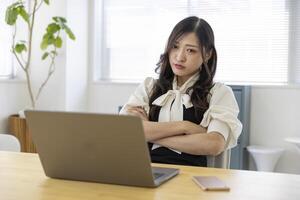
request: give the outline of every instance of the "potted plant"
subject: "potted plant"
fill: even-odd
[[[50,2],[49,0],[31,0],[29,5],[20,0],[17,0],[7,7],[6,12],[5,20],[7,24],[13,27],[12,38],[12,45],[11,50],[19,66],[25,74],[28,92],[30,98],[31,106],[34,109],[42,91],[55,71],[55,60],[58,54],[58,49],[62,48],[63,40],[61,36],[64,31],[71,40],[75,40],[75,36],[67,24],[67,20],[63,17],[57,16],[52,17],[52,21],[47,26],[40,43],[40,48],[42,52],[42,56],[41,59],[48,62],[47,75],[41,83],[36,91],[33,90],[32,81],[32,72],[31,68],[32,58],[32,49],[34,30],[34,26],[37,19],[36,14],[43,5],[49,6]],[[10,117],[10,126],[11,132],[15,134],[19,138],[22,147],[22,151],[34,151],[34,147],[32,144],[26,123],[25,119],[21,119],[17,114]],[[28,35],[26,40],[17,40],[17,34],[19,23],[25,23]]]

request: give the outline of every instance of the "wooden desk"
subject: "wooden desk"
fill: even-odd
[[[39,160],[37,154],[21,153],[0,152],[0,199],[3,200],[63,200],[74,200],[78,199],[83,200],[108,199],[130,199],[128,200],[141,199],[179,200],[192,199],[213,200],[217,199],[226,200],[275,200],[279,199],[300,200],[300,175],[282,174],[278,173],[258,172],[234,170],[228,170],[207,168],[180,166],[175,166],[181,168],[181,173],[170,181],[155,189],[104,184],[62,180],[50,179],[45,176]],[[214,175],[225,181],[231,187],[231,191],[227,192],[206,192],[201,190],[190,178],[194,175]]]

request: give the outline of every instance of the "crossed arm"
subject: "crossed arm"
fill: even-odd
[[[132,107],[127,110],[128,114],[134,115],[140,117],[143,121],[143,125],[147,141],[154,143],[183,152],[195,155],[217,155],[223,151],[225,147],[225,139],[220,133],[216,132],[211,132],[207,135],[207,129],[197,124],[187,121],[163,122],[153,122],[149,121],[146,113],[143,108],[139,107]]]

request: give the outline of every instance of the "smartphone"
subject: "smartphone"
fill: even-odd
[[[202,189],[206,191],[229,191],[230,189],[223,181],[218,178],[214,176],[193,176],[193,181]]]

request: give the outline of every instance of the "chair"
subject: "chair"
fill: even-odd
[[[216,156],[207,156],[207,166],[209,167],[220,168],[229,169],[230,167],[230,161],[231,153],[231,149],[228,149],[226,150],[220,154]]]
[[[0,134],[0,150],[5,151],[9,151],[20,152],[20,143],[18,139],[14,136],[9,134]]]

